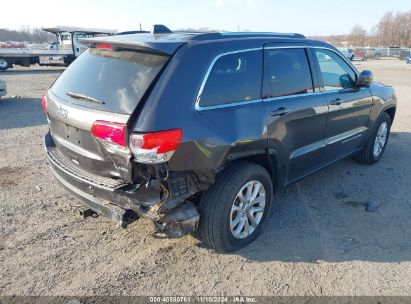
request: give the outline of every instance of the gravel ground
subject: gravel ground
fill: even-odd
[[[408,191],[411,185],[411,163],[409,159],[411,148],[411,66],[397,60],[381,61],[357,62],[359,69],[368,68],[374,71],[375,79],[394,86],[399,99],[399,105],[389,144],[381,162],[373,166],[358,165],[351,160],[344,160],[288,188],[275,196],[275,208],[265,231],[257,241],[240,251],[230,254],[218,254],[206,248],[190,235],[178,240],[158,239],[152,236],[152,224],[145,220],[136,221],[124,231],[103,217],[84,220],[77,215],[77,201],[66,194],[54,180],[48,167],[42,146],[42,137],[48,128],[41,107],[41,96],[63,70],[54,68],[17,68],[0,74],[8,83],[8,96],[0,100],[0,295],[274,295],[411,295],[411,219],[411,197]],[[380,206],[376,212],[366,212],[363,205],[372,201],[378,202]]]

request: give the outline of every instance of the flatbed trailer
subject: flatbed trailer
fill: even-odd
[[[50,45],[47,50],[42,50],[25,48],[7,49],[0,49],[0,70],[6,70],[13,67],[13,65],[29,66],[34,64],[43,65],[68,65],[84,52],[89,46],[81,43],[80,39],[85,38],[90,38],[98,36],[107,36],[116,34],[116,30],[98,29],[63,26],[59,26],[54,28],[43,28],[43,30],[52,33],[56,35],[56,42]]]
[[[73,52],[69,50],[42,50],[20,49],[0,49],[0,70],[6,70],[14,65],[28,66],[36,64],[41,65],[65,65],[69,64],[72,60]]]

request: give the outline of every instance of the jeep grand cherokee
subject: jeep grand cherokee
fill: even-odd
[[[299,34],[261,33],[170,33],[150,33],[88,39],[91,48],[70,66],[53,85],[44,97],[42,103],[51,128],[45,137],[45,146],[53,174],[62,185],[81,200],[86,213],[95,212],[106,216],[123,226],[140,217],[151,218],[160,232],[176,237],[198,230],[198,234],[207,245],[221,252],[238,249],[254,240],[260,233],[269,215],[274,192],[344,157],[355,156],[360,163],[371,164],[379,161],[385,149],[396,110],[396,98],[393,88],[373,81],[371,71],[359,72],[336,48],[323,42],[310,40]]]

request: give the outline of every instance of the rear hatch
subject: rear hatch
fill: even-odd
[[[130,160],[131,154],[127,148],[118,149],[115,145],[102,141],[94,136],[91,131],[93,124],[97,121],[102,121],[126,125],[130,117],[143,97],[170,57],[164,54],[154,54],[137,50],[113,49],[111,45],[104,44],[101,48],[91,48],[72,63],[51,88],[47,95],[47,110],[50,127],[50,132],[56,146],[52,157],[65,168],[81,176],[88,175],[92,178],[96,176],[108,179],[131,181],[131,167]],[[127,138],[123,139],[127,144]]]

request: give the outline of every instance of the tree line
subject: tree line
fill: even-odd
[[[377,24],[368,31],[361,25],[357,24],[353,26],[349,34],[345,35],[334,35],[320,38],[338,46],[369,47],[387,47],[391,46],[406,47],[411,47],[411,10],[407,12],[388,12],[384,14]]]
[[[39,43],[39,44],[43,43],[47,43],[55,40],[55,35],[51,34],[40,29],[33,29],[29,27],[23,27],[19,30],[0,29],[0,42],[13,41],[18,42]]]
[[[320,36],[312,37],[318,39],[325,40],[337,46],[370,47],[386,47],[390,46],[411,47],[411,10],[407,12],[388,12],[384,14],[377,24],[368,31],[361,25],[357,24],[353,26],[349,34],[343,35]],[[27,26],[17,30],[0,29],[0,41],[10,41],[36,43],[47,43],[55,40],[55,36],[40,29],[33,29]],[[193,31],[199,31],[214,32],[208,28],[191,29]]]

